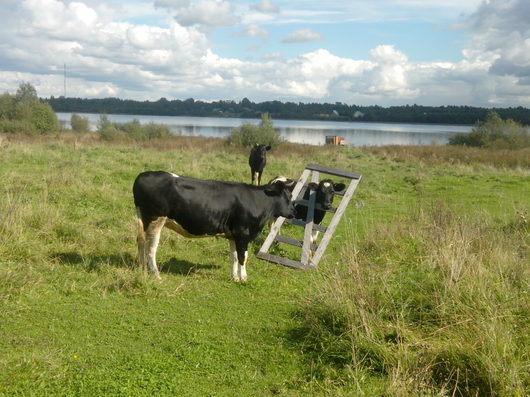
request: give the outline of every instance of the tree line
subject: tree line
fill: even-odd
[[[488,112],[495,111],[502,119],[510,119],[523,125],[530,125],[530,109],[521,106],[504,108],[487,108],[467,106],[435,106],[409,105],[384,107],[375,105],[369,106],[349,105],[341,102],[329,103],[313,103],[270,101],[255,103],[246,98],[238,102],[231,100],[224,100],[209,102],[202,101],[191,98],[183,100],[169,100],[163,97],[156,101],[140,101],[111,98],[95,99],[63,97],[52,97],[42,100],[48,103],[56,112],[64,112],[174,116],[226,117],[249,118],[259,118],[266,113],[273,119],[328,120],[341,121],[388,122],[437,124],[455,124],[472,125],[479,121],[485,120]]]

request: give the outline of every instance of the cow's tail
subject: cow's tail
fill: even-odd
[[[138,256],[139,264],[141,269],[144,270],[146,269],[146,251],[145,253],[146,245],[146,237],[143,220],[142,219],[141,212],[139,207],[136,208],[137,213],[137,217],[136,221],[137,227],[137,236]]]

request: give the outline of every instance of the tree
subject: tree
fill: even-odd
[[[22,82],[19,86],[15,95],[15,100],[18,102],[34,102],[38,101],[38,99],[37,92],[35,88],[31,83],[27,82]]]
[[[228,139],[228,142],[246,147],[251,147],[257,144],[262,144],[274,146],[280,144],[282,140],[279,132],[274,129],[273,123],[268,113],[264,113],[261,117],[260,125],[256,125],[248,123],[245,123],[239,127],[233,129]]]
[[[12,119],[13,115],[14,100],[13,96],[8,93],[3,93],[5,94],[0,95],[0,120],[8,120]]]

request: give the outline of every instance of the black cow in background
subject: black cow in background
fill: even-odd
[[[266,165],[266,152],[272,149],[270,145],[256,144],[251,150],[249,157],[249,164],[251,171],[251,180],[253,185],[260,185],[261,181],[261,177],[264,169]]]
[[[304,200],[308,200],[311,191],[316,190],[315,207],[313,222],[318,225],[320,225],[324,218],[326,211],[332,207],[334,196],[336,192],[342,192],[347,186],[343,183],[336,183],[329,179],[323,179],[318,184],[313,182],[309,183],[303,197]],[[301,220],[305,221],[307,217],[308,206],[297,204],[295,200],[295,218]],[[291,179],[279,176],[270,181],[269,183],[282,182],[292,191],[296,184],[296,180]],[[319,231],[313,230],[311,238],[311,242],[312,244],[316,243]]]

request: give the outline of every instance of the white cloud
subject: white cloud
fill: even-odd
[[[418,94],[420,90],[414,90],[409,87],[407,76],[408,71],[414,68],[408,62],[406,55],[398,51],[392,45],[380,45],[369,52],[375,62],[374,68],[364,73],[363,77],[365,78],[368,84],[362,93],[368,95],[374,95],[381,97],[388,95],[394,95],[400,98],[412,98]]]
[[[261,56],[261,59],[265,61],[277,60],[282,58],[282,53],[280,52],[275,52],[271,53],[265,54]]]
[[[301,29],[288,36],[291,43],[320,40],[311,52],[287,56],[277,51],[279,43],[271,40],[273,24],[245,23],[250,20],[270,21],[274,18],[283,18],[289,3],[277,2],[283,11],[278,14],[266,14],[219,0],[158,0],[149,2],[135,2],[115,8],[105,0],[62,1],[58,0],[0,0],[0,15],[5,16],[0,28],[0,90],[13,92],[21,81],[28,81],[35,85],[40,96],[63,95],[63,63],[67,65],[67,95],[78,97],[116,96],[141,100],[161,98],[238,99],[246,97],[254,101],[266,100],[321,101],[384,105],[410,103],[434,105],[457,104],[511,106],[530,106],[530,28],[526,16],[530,14],[530,3],[526,0],[490,0],[484,3],[458,25],[470,32],[470,40],[463,48],[461,60],[456,62],[414,62],[396,45],[376,45],[364,57],[350,58],[337,56],[327,47],[324,38],[313,30]],[[208,26],[233,26],[240,36],[267,39],[263,44],[264,54],[255,53],[256,62],[222,56],[212,38],[199,29]],[[331,0],[327,6],[330,13],[340,13],[342,2]],[[318,12],[314,9],[300,7],[300,16],[303,11]],[[237,45],[238,38],[233,41],[222,45]],[[260,2],[261,7],[273,3]],[[246,25],[238,23],[240,16]],[[294,43],[288,47],[297,51]]]
[[[251,5],[251,9],[266,13],[272,13],[274,14],[279,13],[280,10],[278,6],[277,6],[270,0],[261,0],[259,3]]]
[[[322,40],[323,36],[316,32],[310,29],[299,29],[287,35],[281,42],[288,43],[292,43],[305,42]]]
[[[190,2],[189,0],[155,0],[154,3],[155,8],[160,8],[177,9],[188,6]]]
[[[237,23],[240,18],[234,14],[234,9],[230,2],[220,0],[202,0],[192,3],[186,7],[180,8],[175,19],[183,26],[201,25],[210,26],[231,26]]]
[[[497,75],[511,75],[517,78],[521,84],[530,85],[530,60],[530,2],[525,0],[511,1],[492,0],[481,4],[478,10],[462,25],[473,31],[473,38],[463,53],[469,60],[488,59],[492,62],[490,73]]]
[[[235,35],[237,37],[247,37],[260,38],[267,39],[269,36],[269,32],[268,30],[261,27],[257,24],[249,24],[245,26],[244,26],[243,30]]]

